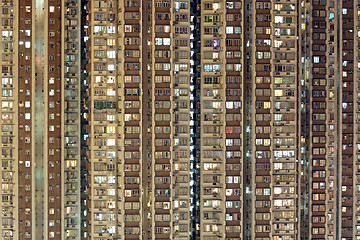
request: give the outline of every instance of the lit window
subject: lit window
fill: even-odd
[[[132,32],[132,26],[130,25],[125,25],[124,27],[124,31],[127,32]]]
[[[241,34],[241,27],[234,27],[234,33],[237,34]]]
[[[275,96],[283,96],[283,90],[275,90]]]
[[[277,48],[282,46],[283,42],[283,41],[274,40],[274,47],[276,47]]]
[[[114,71],[115,69],[115,65],[113,64],[109,64],[108,67],[108,71]]]
[[[265,188],[263,191],[263,195],[270,195],[271,191],[269,188]]]
[[[115,77],[113,76],[108,76],[107,79],[107,83],[115,83]]]
[[[9,32],[7,31],[2,31],[2,36],[4,37],[8,37],[9,36]],[[19,43],[19,45],[21,41],[22,42],[21,40]],[[22,45],[22,44],[21,43],[21,45]]]
[[[76,167],[77,163],[76,165],[76,160],[67,160],[66,162],[66,166],[67,168],[72,167]]]
[[[94,31],[95,35],[97,33],[104,33],[106,29],[105,26],[94,26]]]
[[[274,120],[277,121],[281,121],[282,117],[282,114],[274,114]]]
[[[30,120],[31,116],[31,114],[29,113],[25,113],[25,118],[26,120]]]
[[[164,32],[169,33],[170,31],[170,26],[169,25],[165,25],[164,28]]]
[[[204,71],[207,72],[212,71],[212,65],[210,64],[205,64],[204,67]]]
[[[162,45],[162,38],[155,38],[155,45]]]
[[[66,166],[67,168],[72,167],[76,167],[77,165],[77,161],[75,160],[67,160],[66,162]]]
[[[219,46],[219,40],[213,40],[213,46],[214,48]]]
[[[163,64],[163,70],[167,71],[170,70],[170,64]]]
[[[275,16],[275,23],[283,23],[283,17],[281,16]]]
[[[264,146],[270,146],[271,142],[271,140],[269,139],[264,139]]]
[[[115,121],[115,115],[113,115],[109,114],[108,116],[107,114],[107,120],[110,121]]]
[[[108,179],[108,183],[112,184],[115,183],[115,176],[109,176]]]
[[[163,38],[163,45],[168,45],[169,46],[171,42],[170,38]]]
[[[263,139],[256,139],[256,141],[255,142],[257,146],[259,146],[263,145]]]
[[[107,39],[107,45],[111,46],[115,45],[115,39]]]
[[[115,233],[115,226],[108,226],[107,228],[107,232],[112,234]]]
[[[115,58],[115,51],[107,51],[107,58]]]
[[[7,84],[11,84],[12,83],[12,79],[10,78],[2,78],[2,84],[7,85]]]
[[[54,12],[55,8],[54,6],[50,6],[49,9],[50,12]]]
[[[125,197],[131,197],[131,190],[125,190]]]
[[[226,139],[226,146],[233,146],[233,139]]]
[[[107,146],[115,146],[115,139],[107,139]]]
[[[115,196],[115,189],[107,189],[107,195],[110,196]]]
[[[107,32],[110,33],[115,33],[116,31],[115,26],[108,26],[107,28]]]
[[[25,48],[30,48],[31,46],[31,42],[30,41],[26,41],[25,44]]]
[[[115,90],[111,89],[107,89],[107,95],[110,96],[115,96]]]
[[[229,109],[233,109],[234,105],[233,106],[233,102],[226,102],[226,108]]]
[[[234,29],[233,26],[226,26],[226,34],[233,34],[234,33]]]
[[[1,108],[8,108],[9,106],[9,102],[5,101],[3,101],[1,106],[3,107]]]

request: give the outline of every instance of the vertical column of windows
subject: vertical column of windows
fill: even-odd
[[[60,135],[63,139],[64,146],[62,146],[64,153],[64,172],[60,173],[58,168],[56,173],[49,170],[49,179],[54,179],[54,176],[62,176],[65,181],[63,188],[64,196],[64,204],[63,208],[65,220],[63,219],[65,227],[65,239],[78,239],[80,236],[80,221],[78,214],[80,210],[79,200],[80,188],[80,139],[78,131],[80,131],[80,41],[80,5],[79,1],[65,0],[62,13],[63,23],[63,29],[52,29],[56,26],[60,26],[58,17],[50,15],[48,20],[49,32],[49,39],[55,38],[62,33],[59,31],[64,31],[62,35],[66,37],[65,41],[62,43],[64,51],[62,51],[64,61],[64,65],[62,66],[61,81],[53,81],[60,76],[49,76],[48,88],[50,101],[53,96],[64,105],[61,109],[64,109],[63,116],[53,115],[49,110],[49,122],[52,117],[56,119],[63,118],[64,126],[65,131],[53,137],[49,135],[49,145],[54,144],[58,143]],[[55,55],[49,54],[49,62],[55,62],[56,65],[61,64],[62,56],[57,53]],[[54,221],[49,218],[49,227],[54,225]],[[49,203],[53,196],[49,196]],[[60,86],[55,85],[60,82]],[[60,88],[63,93],[59,92]]]
[[[62,163],[61,154],[61,88],[62,90],[61,81],[61,55],[63,46],[61,41],[61,30],[62,32],[61,15],[61,3],[49,2],[48,9],[47,18],[44,23],[47,27],[48,31],[44,37],[48,37],[47,41],[44,42],[48,44],[45,57],[44,83],[45,101],[45,111],[48,115],[47,124],[43,124],[47,127],[45,135],[44,145],[48,150],[44,158],[47,159],[48,165],[45,177],[47,183],[47,187],[45,196],[48,196],[47,203],[48,209],[45,209],[46,213],[48,216],[46,224],[48,229],[48,238],[61,238],[61,225],[60,223],[62,219],[61,206],[62,185],[61,178],[61,167]],[[70,186],[65,186],[65,191],[71,191]],[[72,156],[68,151],[66,161]],[[76,130],[73,130],[75,135],[77,134]],[[76,185],[71,187],[76,189]],[[49,21],[53,19],[54,23]]]
[[[19,214],[18,225],[19,239],[29,238],[33,236],[32,228],[34,224],[33,219],[34,209],[32,208],[33,204],[32,192],[35,188],[32,183],[32,168],[34,167],[33,150],[34,139],[32,138],[34,129],[33,128],[34,113],[33,92],[33,60],[32,49],[34,45],[32,41],[33,37],[33,26],[34,22],[32,17],[34,9],[31,1],[21,1],[18,6],[19,16],[24,16],[18,22],[17,30],[18,32],[18,42],[13,42],[13,29],[3,29],[2,33],[3,41],[7,46],[3,55],[3,60],[6,53],[10,58],[13,53],[13,44],[18,44],[18,84],[17,95],[19,106],[18,110],[19,114],[18,123],[18,143],[19,148],[18,155],[18,169],[19,173],[18,177],[19,205]],[[13,76],[14,78],[13,66],[3,64],[2,66],[3,84],[4,82],[4,76],[9,84],[5,84],[8,87],[12,86]],[[5,88],[2,88],[2,110],[6,109],[10,112],[7,113],[8,117],[4,120],[4,113],[2,120],[9,121],[13,121],[17,117],[13,115],[12,102],[8,102],[8,106],[4,106],[5,102],[4,93]],[[3,18],[4,16],[4,11],[7,12],[6,16],[11,21],[13,16],[13,6],[9,6],[3,9]],[[10,171],[5,174],[3,172],[3,181],[6,175],[9,181],[15,177]],[[4,137],[4,134],[2,138],[3,143],[11,143],[13,137]],[[7,97],[11,96],[13,90],[8,89],[9,93]],[[9,160],[9,170],[11,170],[11,160]]]
[[[270,101],[273,94],[271,91],[271,73],[272,65],[270,60],[272,43],[271,36],[272,31],[271,24],[272,17],[271,12],[272,5],[270,1],[253,1],[254,11],[254,32],[255,44],[253,56],[255,64],[255,84],[253,96],[255,105],[253,107],[254,117],[253,115],[254,127],[254,138],[255,161],[254,168],[255,172],[254,183],[254,193],[253,201],[255,205],[254,216],[254,237],[258,240],[269,239],[272,230],[271,219],[271,185],[272,181],[271,176],[271,170],[273,167],[271,163],[271,134],[275,129],[271,129],[271,111],[274,107]],[[278,204],[281,208],[283,204],[281,199]],[[276,174],[273,179],[276,181]],[[288,203],[284,201],[284,205]]]
[[[308,3],[305,3],[299,6],[298,14],[299,18],[298,22],[299,36],[299,42],[298,47],[299,51],[299,55],[298,59],[302,59],[299,65],[300,72],[299,73],[300,84],[298,86],[301,93],[298,100],[302,102],[299,106],[299,120],[300,126],[297,132],[301,135],[298,138],[298,143],[300,148],[299,157],[301,175],[299,175],[299,182],[300,192],[299,198],[300,202],[300,206],[308,206],[310,201],[309,196],[309,191],[311,183],[308,181],[310,174],[309,165],[311,165],[310,154],[306,149],[310,149],[310,142],[305,139],[309,139],[311,134],[310,125],[310,98],[309,94],[311,86],[310,73],[310,50],[308,46],[310,42],[311,36],[310,32],[311,28],[305,26],[310,26],[310,17],[307,13],[311,10],[312,3]],[[301,217],[299,222],[300,226],[300,238],[305,240],[309,235],[309,216],[310,212],[309,208],[301,207],[299,213]]]
[[[271,190],[272,212],[271,221],[271,234],[274,239],[296,239],[298,228],[298,194],[299,190],[298,181],[298,169],[297,152],[298,112],[297,70],[298,58],[297,49],[298,44],[296,43],[298,34],[297,28],[298,12],[297,1],[278,1],[273,4],[271,20],[273,26],[271,35],[272,39],[272,47],[271,51],[273,68],[271,91],[271,100],[269,108],[272,110],[272,122],[270,142],[272,151],[271,172],[273,182],[270,184]],[[259,52],[257,57],[261,58]]]
[[[172,142],[174,154],[172,161],[172,170],[174,178],[171,180],[173,186],[172,199],[174,206],[171,221],[175,224],[173,229],[174,239],[179,240],[189,239],[189,230],[190,208],[191,204],[190,199],[190,154],[190,123],[191,119],[190,112],[190,67],[191,69],[190,60],[191,54],[190,50],[191,46],[190,39],[191,30],[190,25],[190,1],[175,1],[173,6],[175,14],[170,17],[173,21],[172,29],[173,37],[172,41],[173,47],[172,51],[174,62],[172,66],[174,75],[171,79],[171,84],[173,88],[173,96],[172,107],[170,102],[158,101],[155,102],[155,108],[173,108],[175,122],[172,129],[173,139],[156,140],[155,146],[166,145],[166,141]],[[156,21],[163,19],[163,14],[156,14]],[[178,44],[185,39],[189,41],[187,44]]]
[[[152,104],[153,108],[152,119],[152,125],[155,131],[153,133],[153,166],[155,166],[153,181],[153,202],[154,206],[153,215],[153,228],[152,233],[154,238],[159,239],[167,239],[172,237],[171,214],[172,210],[181,207],[185,207],[189,204],[188,200],[182,201],[172,200],[171,196],[175,194],[176,190],[170,186],[181,178],[173,178],[171,173],[174,169],[173,160],[186,157],[185,155],[180,157],[180,152],[172,153],[172,131],[173,127],[172,122],[175,124],[188,118],[188,112],[183,114],[172,113],[173,103],[172,99],[173,91],[171,79],[173,67],[171,60],[173,52],[171,48],[179,46],[178,44],[183,41],[190,41],[184,38],[178,40],[172,41],[172,36],[175,32],[172,26],[172,7],[176,11],[179,7],[178,2],[172,2],[168,0],[157,0],[153,2],[153,9],[154,19],[152,27],[153,31],[152,48],[153,61],[152,68],[153,78],[152,87]]]
[[[226,70],[225,49],[229,40],[226,37],[226,9],[239,9],[241,2],[209,1],[201,2],[201,47],[201,77],[201,126],[200,185],[200,237],[212,239],[224,238],[226,233],[225,228],[225,208],[230,208],[230,205],[234,204],[233,208],[240,208],[240,202],[236,198],[240,195],[240,191],[237,187],[226,189],[225,176],[225,152],[226,148],[225,140],[225,122],[228,116],[233,117],[233,121],[240,121],[241,116],[237,111],[233,113],[225,115],[227,112],[225,108],[226,104],[225,72]],[[241,45],[240,39],[234,39],[233,42],[237,42],[237,46]],[[237,72],[241,70],[241,64],[237,64]],[[238,25],[231,27],[239,29]],[[228,64],[228,66],[234,66],[234,64]],[[234,139],[227,139],[226,141],[230,141]],[[228,203],[224,200],[228,198]]]
[[[120,168],[121,158],[128,156],[121,151],[121,143],[119,139],[118,128],[122,116],[118,100],[119,98],[117,88],[117,58],[116,39],[118,35],[118,31],[116,19],[117,5],[115,1],[100,1],[96,0],[88,3],[88,8],[91,12],[88,19],[90,28],[90,41],[87,42],[90,50],[91,63],[89,71],[92,73],[89,81],[92,87],[90,92],[91,104],[91,124],[90,128],[91,136],[90,140],[91,176],[91,205],[93,210],[90,219],[92,222],[91,233],[92,237],[102,237],[109,238],[116,237],[119,232],[117,220],[121,211],[119,209],[118,195],[120,196],[122,191],[125,191],[125,197],[136,197],[135,191],[122,189],[118,184],[117,169]]]
[[[94,104],[93,100],[92,91],[87,88],[86,90],[85,109],[84,118],[88,121],[89,125],[86,128],[85,132],[84,141],[86,146],[84,148],[86,157],[84,157],[86,162],[86,170],[92,169],[94,175],[98,170],[93,169],[95,165],[91,160],[95,157],[95,153],[92,152],[91,149],[93,142],[91,137],[94,132],[94,128],[90,125],[90,123],[94,124],[98,121],[103,121],[107,118],[105,114],[97,114],[96,112],[92,113],[93,106]],[[91,53],[92,47],[94,45],[97,38],[93,38],[94,30],[95,26],[92,26],[91,22],[93,14],[91,1],[88,1],[86,5],[86,25],[84,29],[86,37],[84,40],[86,48],[84,52],[89,55],[86,56],[86,60],[92,60]],[[95,208],[105,208],[105,203],[101,201],[93,201],[91,200],[93,193],[92,189],[94,188],[96,182],[89,173],[86,177],[87,186],[85,188],[86,200],[84,200],[90,208],[94,209],[94,213],[97,209]],[[92,232],[92,226],[88,224],[94,218],[95,214],[94,215],[89,212],[85,208],[83,215],[86,220],[86,228],[84,231],[84,237],[91,236]],[[90,74],[86,74],[86,83],[90,86],[96,86],[96,74],[94,78]],[[93,60],[91,63],[87,64],[84,72],[90,72],[94,67]],[[104,82],[104,77],[99,75],[98,80]],[[95,167],[99,169],[100,165]]]
[[[341,101],[341,118],[342,124],[341,135],[337,137],[341,139],[341,146],[340,144],[341,152],[341,168],[339,167],[341,174],[340,186],[338,186],[338,191],[341,191],[341,238],[353,238],[353,211],[354,191],[353,187],[354,157],[354,108],[354,50],[354,7],[355,5],[353,1],[343,1],[340,5],[341,23],[342,27],[340,30],[341,39],[337,39],[340,41],[340,50],[341,55],[340,59],[341,69],[340,75]]]
[[[333,224],[333,207],[335,198],[333,189],[334,185],[334,179],[333,172],[335,152],[334,145],[334,108],[335,104],[334,85],[334,66],[334,58],[333,54],[334,50],[334,27],[333,22],[334,16],[332,11],[327,11],[328,7],[325,3],[316,2],[312,5],[311,20],[312,30],[310,50],[311,55],[310,103],[311,114],[310,119],[310,140],[310,189],[310,234],[316,238],[324,238],[328,233],[328,238],[332,238],[334,233]],[[330,28],[330,34],[327,33]],[[326,21],[327,17],[330,21]]]
[[[358,221],[360,218],[360,205],[357,200],[359,199],[360,189],[360,184],[359,180],[360,176],[360,135],[359,137],[360,130],[360,126],[359,122],[360,116],[360,87],[359,82],[360,78],[360,59],[359,50],[354,51],[354,61],[355,65],[354,74],[357,82],[354,87],[354,93],[356,100],[355,106],[356,115],[355,120],[355,124],[354,140],[356,145],[355,154],[356,157],[354,161],[354,182],[355,191],[356,195],[353,208],[354,210],[354,216],[353,218],[357,220],[354,225],[355,225],[356,229],[354,229],[355,237],[356,240],[360,239],[360,222]],[[358,49],[360,46],[359,44],[360,40],[360,33],[359,29],[360,23],[360,14],[359,1],[356,1],[353,3],[358,5],[354,7],[354,25],[357,26],[357,35],[355,31],[354,38],[354,49]]]
[[[2,37],[1,42],[2,47],[1,72],[2,83],[1,84],[1,119],[2,123],[1,132],[2,137],[1,150],[1,177],[2,187],[1,202],[0,204],[3,210],[0,218],[2,222],[1,239],[13,239],[13,232],[14,234],[17,219],[15,215],[16,198],[16,187],[15,182],[16,177],[15,156],[17,142],[15,133],[16,132],[16,108],[17,108],[15,99],[17,94],[14,83],[13,84],[16,70],[14,64],[16,56],[14,46],[14,35],[19,35],[14,32],[16,30],[14,16],[15,7],[13,1],[3,1],[0,6],[0,13]],[[30,222],[31,217],[27,220]],[[21,226],[24,230],[25,226]],[[32,230],[25,229],[30,232]]]
[[[124,10],[119,28],[122,29],[123,36],[118,36],[119,44],[118,50],[122,45],[123,49],[122,53],[124,61],[121,66],[124,70],[123,76],[120,76],[120,82],[124,84],[123,94],[124,98],[122,105],[124,108],[124,126],[123,130],[124,136],[124,163],[123,167],[124,171],[124,176],[123,180],[124,186],[124,232],[123,232],[125,239],[139,239],[142,233],[142,222],[144,218],[142,216],[143,207],[141,194],[146,194],[146,188],[142,189],[142,177],[148,178],[142,175],[142,168],[143,164],[142,159],[142,134],[143,130],[142,121],[142,110],[143,106],[142,99],[142,92],[141,88],[142,84],[141,59],[142,54],[141,49],[143,29],[141,25],[142,17],[141,1],[125,1],[123,6]],[[149,223],[144,221],[143,226]]]
[[[243,106],[242,95],[242,70],[243,72],[242,63],[243,50],[242,47],[243,38],[242,31],[242,1],[235,1],[231,2],[227,2],[226,9],[226,27],[224,24],[226,39],[226,48],[225,55],[226,63],[225,67],[226,75],[226,101],[224,109],[226,112],[226,124],[224,137],[226,136],[225,144],[226,148],[225,156],[226,162],[225,168],[226,174],[225,180],[226,188],[225,196],[226,200],[225,205],[225,219],[226,223],[225,230],[227,239],[237,239],[241,236],[242,228],[241,220],[242,218],[242,174],[242,127],[242,110]],[[213,97],[216,99],[224,97],[219,95]],[[214,63],[220,59],[213,58]]]

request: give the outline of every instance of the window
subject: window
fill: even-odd
[[[26,41],[25,44],[25,48],[30,48],[31,46],[31,42],[30,41]]]
[[[115,58],[115,51],[107,51],[107,58]]]
[[[107,26],[107,33],[115,33],[116,31],[116,27],[114,26]]]
[[[155,38],[155,45],[165,45],[169,46],[171,42],[171,39],[169,38]]]
[[[226,34],[233,34],[234,32],[234,30],[232,26],[226,26]]]

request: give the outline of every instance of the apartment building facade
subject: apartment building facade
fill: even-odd
[[[2,239],[80,239],[80,136],[77,132],[80,128],[80,50],[79,46],[81,25],[80,20],[81,1],[19,1],[5,0],[1,3],[2,85],[1,111],[2,119],[2,169],[2,187],[1,216],[2,226],[0,235]]]
[[[89,1],[87,5],[88,13],[87,22],[88,26],[87,57],[89,61],[87,67],[89,87],[88,91],[89,103],[89,137],[87,141],[89,148],[87,156],[90,160],[88,164],[90,169],[88,193],[90,207],[88,232],[91,239],[117,239],[121,237],[128,239],[150,238],[169,239],[189,239],[190,217],[190,120],[190,3],[184,2],[175,4],[168,1],[153,2],[145,1]]]
[[[208,240],[223,239],[289,240],[298,239],[360,239],[359,174],[359,75],[359,1],[312,0],[308,1],[286,0],[208,0],[204,1],[136,0],[94,0],[30,1],[1,0],[1,14],[1,163],[1,222],[0,235],[2,239],[204,239]]]

